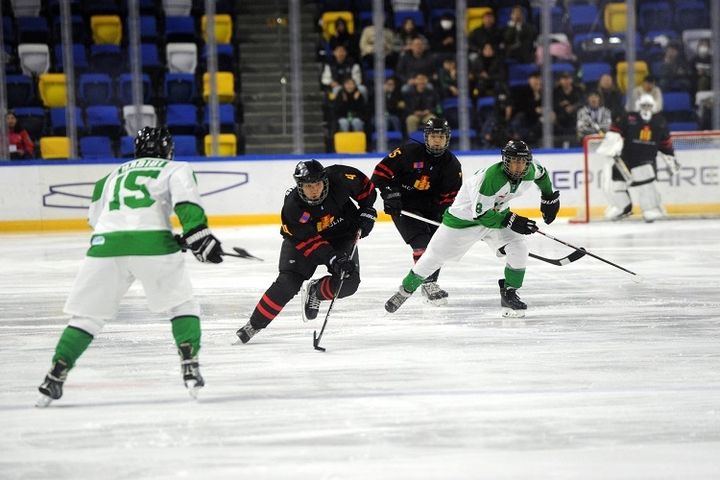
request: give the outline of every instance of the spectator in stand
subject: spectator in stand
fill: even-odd
[[[348,56],[347,49],[342,45],[338,45],[333,50],[333,58],[328,62],[324,64],[321,76],[321,86],[331,100],[335,97],[342,88],[342,83],[345,78],[349,77],[353,79],[359,91],[367,98],[367,89],[362,83],[362,72],[358,63],[352,58]]]
[[[667,47],[662,62],[658,68],[657,72],[657,83],[659,88],[663,91],[689,91],[691,88],[691,71],[684,57],[681,53],[680,49],[675,43],[670,43]]]
[[[21,127],[13,110],[8,110],[6,117],[8,136],[8,147],[11,160],[17,160],[30,159],[34,158],[34,145],[26,129]]]
[[[457,72],[456,63],[453,58],[445,58],[438,73],[438,81],[442,98],[457,97],[459,92],[457,86]]]
[[[431,79],[435,72],[434,63],[431,55],[427,51],[425,41],[419,37],[415,37],[411,43],[411,49],[400,56],[397,66],[396,75],[402,83],[401,88],[403,93],[409,91],[414,85],[415,78],[419,74],[423,74],[427,79]]]
[[[568,72],[564,72],[559,77],[558,84],[554,90],[553,95],[554,129],[554,133],[557,138],[563,142],[575,143],[577,131],[577,112],[582,106],[582,95],[579,90],[575,87],[572,76]]]
[[[505,77],[505,66],[501,58],[496,54],[496,50],[492,43],[487,42],[482,46],[481,55],[471,62],[469,75],[472,88],[473,97],[494,96],[497,85],[504,83]],[[503,145],[508,142],[502,142]]]
[[[492,10],[488,10],[482,17],[482,25],[471,32],[468,38],[468,47],[471,60],[480,56],[487,43],[491,44],[496,52],[500,52],[503,37],[503,33],[497,26],[495,16]]]
[[[335,99],[334,104],[334,110],[338,131],[346,132],[351,131],[360,132],[364,131],[367,106],[365,98],[359,91],[355,82],[352,78],[348,77],[343,82],[342,88]]]
[[[521,63],[530,63],[534,61],[534,43],[537,36],[537,33],[532,25],[526,22],[523,8],[517,5],[511,9],[510,19],[507,26],[503,32],[503,41],[505,49],[505,56],[510,59],[513,59]]]
[[[456,51],[456,29],[454,16],[450,15],[446,13],[441,16],[438,23],[431,33],[430,40],[430,49],[432,53],[444,59],[449,56],[455,57]]]
[[[650,94],[655,102],[653,113],[661,112],[663,108],[663,97],[661,88],[656,85],[656,79],[651,75],[647,75],[639,86],[634,88],[628,103],[628,111],[634,111],[637,101],[644,94]]]
[[[419,38],[427,45],[427,39],[418,28],[412,17],[407,17],[402,22],[398,32],[398,36],[402,45],[400,54],[403,54],[412,50],[411,46],[414,39]]]
[[[588,135],[599,134],[605,134],[608,130],[612,122],[612,115],[610,110],[601,104],[601,97],[597,91],[590,91],[587,96],[587,102],[585,106],[578,110],[577,117],[577,134],[578,138],[581,142],[584,137]]]
[[[328,43],[332,52],[339,44],[345,47],[349,57],[356,59],[359,57],[358,44],[358,40],[356,35],[349,32],[347,24],[343,18],[340,17],[335,20],[335,31],[333,36],[331,36]]]
[[[712,76],[711,74],[712,58],[709,39],[701,39],[698,44],[696,54],[692,59],[690,63],[693,78],[692,85],[694,92],[712,90],[711,80]]]
[[[609,74],[603,74],[598,81],[597,90],[601,98],[601,103],[610,110],[614,121],[618,120],[625,112],[625,109],[623,105],[623,96],[622,94],[615,84],[613,77]]]
[[[522,139],[532,145],[537,145],[540,138],[542,130],[542,81],[539,73],[533,73],[528,76],[528,85],[517,93],[513,98],[512,117],[510,124],[511,135],[513,139]]]
[[[363,29],[360,36],[359,46],[360,52],[360,59],[363,65],[373,69],[374,65],[375,41],[375,27],[371,24]],[[393,31],[385,26],[384,31],[384,44],[385,64],[386,68],[395,68],[398,57],[398,52],[400,48],[400,42]]]
[[[513,108],[509,92],[506,86],[499,83],[495,97],[495,103],[491,114],[481,120],[480,133],[482,148],[488,149],[493,148],[500,148],[506,144],[511,138],[510,131],[510,119],[512,118]]]
[[[404,119],[405,102],[402,96],[395,77],[390,77],[385,80],[383,87],[385,98],[385,116],[387,123],[386,127],[388,131],[396,131],[403,132],[401,119]]]
[[[413,80],[412,85],[407,93],[404,93],[407,114],[406,121],[406,127],[408,135],[418,130],[419,125],[423,125],[431,118],[440,113],[440,103],[439,98],[436,92],[428,87],[428,77],[422,73],[418,73]]]

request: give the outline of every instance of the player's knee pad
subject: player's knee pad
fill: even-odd
[[[525,269],[529,253],[529,249],[524,239],[519,237],[510,241],[510,242],[503,247],[506,254],[506,265],[515,270],[520,270]]]
[[[293,295],[300,291],[300,289],[305,279],[300,275],[294,272],[280,272],[275,282],[277,286],[281,288],[284,291],[290,292],[294,292]]]
[[[169,310],[170,318],[174,318],[184,316],[194,316],[199,317],[201,313],[200,305],[195,299],[191,299],[179,305],[174,307]]]
[[[634,187],[637,194],[638,201],[643,212],[654,210],[662,210],[660,195],[657,189],[655,181],[650,181]]]
[[[633,184],[637,185],[646,183],[654,181],[656,177],[655,170],[651,164],[642,164],[631,169]]]
[[[92,336],[95,337],[102,329],[104,327],[105,321],[101,319],[85,317],[73,316],[68,323],[68,327],[69,326],[79,329],[86,332]]]

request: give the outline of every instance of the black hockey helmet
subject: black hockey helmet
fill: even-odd
[[[167,129],[163,128],[155,128],[147,126],[138,131],[134,142],[135,148],[135,157],[145,157],[160,158],[172,160],[174,155],[174,143],[171,135]]]
[[[447,120],[437,117],[433,117],[426,122],[423,129],[425,146],[428,153],[435,156],[439,156],[446,152],[449,145],[451,137],[451,129]],[[439,147],[431,146],[428,138],[430,134],[441,134],[445,136],[445,141],[443,146]]]
[[[296,165],[293,176],[298,187],[298,193],[301,199],[310,205],[317,205],[323,202],[329,193],[329,181],[327,173],[322,165],[319,161],[312,159],[313,160],[301,161]],[[319,198],[315,199],[311,199],[306,196],[302,188],[304,184],[316,183],[323,182],[323,190]]]
[[[532,153],[529,146],[524,141],[518,140],[510,140],[502,150],[502,156],[504,172],[512,181],[518,181],[522,179],[527,172],[532,161]],[[518,159],[525,159],[525,166],[521,174],[511,173],[509,162]]]

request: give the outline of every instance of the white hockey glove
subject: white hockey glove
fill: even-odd
[[[668,155],[660,152],[660,156],[666,164],[672,176],[674,176],[678,174],[681,168],[679,163],[677,159],[674,155]]]

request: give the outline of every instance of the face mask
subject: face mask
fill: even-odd
[[[647,106],[643,108],[641,106],[640,114],[641,118],[646,122],[648,122],[651,118],[653,114],[652,111],[652,107],[647,107]]]
[[[443,30],[449,30],[451,27],[452,29],[453,22],[450,20],[441,20],[440,23],[441,28],[445,29]]]

